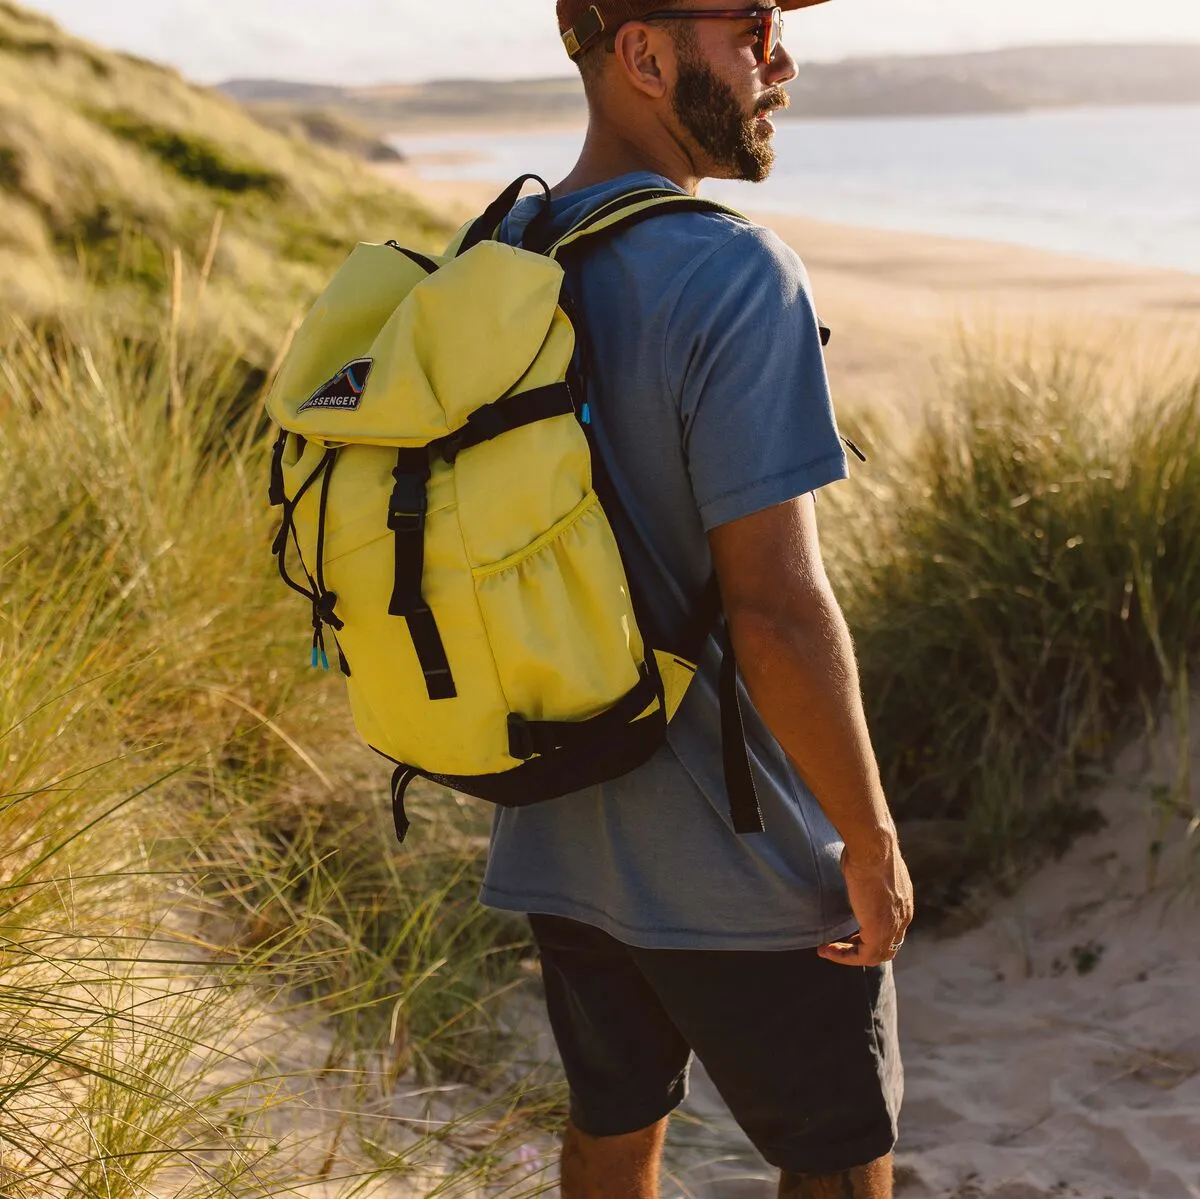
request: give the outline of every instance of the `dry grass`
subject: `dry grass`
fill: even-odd
[[[1094,820],[1085,790],[1129,737],[1155,723],[1164,703],[1180,708],[1200,646],[1200,389],[1194,370],[1148,371],[1129,402],[1114,363],[1067,349],[1030,356],[1026,349],[968,349],[898,462],[867,470],[832,539],[835,568],[857,638],[873,728],[893,801],[902,819],[947,822],[959,852],[923,882],[927,908],[955,902],[974,878],[1016,882],[1045,854],[1060,851]],[[1169,797],[1173,818],[1192,819],[1199,809],[1188,785]]]
[[[10,1178],[5,1199],[128,1199],[169,1183],[179,1197],[294,1194],[306,1179],[349,1196],[371,1180],[410,1179],[413,1194],[435,1175],[444,1195],[473,1195],[483,1177],[512,1178],[515,1148],[559,1103],[556,1091],[538,1092],[513,1068],[514,1041],[500,1032],[496,1007],[522,976],[523,937],[473,904],[482,860],[483,813],[426,801],[426,829],[403,854],[388,835],[382,771],[356,756],[341,688],[305,670],[305,624],[272,576],[263,444],[246,434],[246,366],[191,335],[186,311],[169,315],[152,347],[126,341],[98,301],[88,323],[49,340],[15,324],[0,345],[0,1059],[0,1137]],[[181,294],[195,292],[195,269],[182,262]]]
[[[428,212],[377,179],[360,160],[265,128],[225,95],[190,84],[169,69],[90,46],[67,35],[46,18],[9,3],[0,8],[0,264],[0,303],[30,322],[54,322],[90,303],[89,285],[104,287],[132,325],[144,317],[147,299],[160,315],[169,302],[172,251],[178,246],[187,258],[203,261],[216,220],[224,226],[199,320],[233,327],[255,360],[267,359],[291,316],[303,309],[356,241],[396,238],[431,247],[447,231]]]

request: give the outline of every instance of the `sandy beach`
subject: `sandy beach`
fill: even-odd
[[[963,336],[1043,346],[1066,343],[1114,355],[1134,371],[1152,369],[1195,347],[1200,303],[1200,275],[1104,263],[1015,246],[851,227],[773,213],[750,213],[798,250],[809,271],[821,317],[835,332],[827,357],[836,397],[850,410],[863,407],[910,414],[919,410],[935,385],[935,373]],[[479,214],[504,187],[506,182],[441,182],[422,178],[419,159],[415,164],[383,168],[388,177],[458,222]]]

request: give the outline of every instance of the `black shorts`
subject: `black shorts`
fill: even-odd
[[[585,1134],[599,1138],[626,1135],[658,1124],[685,1100],[693,1052],[701,1060],[738,1123],[771,1166],[797,1175],[822,1175],[863,1167],[894,1150],[904,1083],[897,1036],[895,988],[891,969],[848,968],[825,961],[815,951],[755,952],[648,950],[626,946],[593,927],[557,917],[529,917],[540,949],[549,1014],[570,1087],[572,1124]]]

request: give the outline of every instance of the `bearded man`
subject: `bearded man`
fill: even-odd
[[[483,900],[495,908],[529,914],[540,952],[550,1017],[571,1089],[571,1112],[561,1171],[563,1199],[655,1199],[667,1119],[685,1097],[690,1063],[698,1056],[744,1131],[781,1176],[782,1197],[890,1197],[902,1083],[892,966],[912,918],[914,899],[869,737],[851,639],[822,562],[813,493],[847,477],[807,275],[795,253],[770,231],[731,215],[696,210],[642,223],[590,250],[568,269],[569,288],[588,335],[588,405],[596,447],[620,503],[610,512],[634,585],[662,629],[685,628],[715,570],[744,683],[745,730],[767,832],[739,837],[731,826],[722,766],[718,643],[712,640],[665,749],[635,773],[586,793],[498,815]],[[763,181],[775,161],[770,114],[785,107],[796,65],[781,43],[783,13],[820,0],[731,10],[712,0],[557,0],[560,32],[585,81],[591,123],[581,158],[551,199],[521,201],[501,235],[517,244],[536,218],[564,231],[615,197],[650,187],[695,194],[704,177]]]

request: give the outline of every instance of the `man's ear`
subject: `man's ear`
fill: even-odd
[[[618,65],[630,84],[638,91],[652,99],[661,99],[668,94],[668,74],[674,71],[674,45],[665,31],[643,23],[633,22],[622,27],[615,37],[615,51]]]

